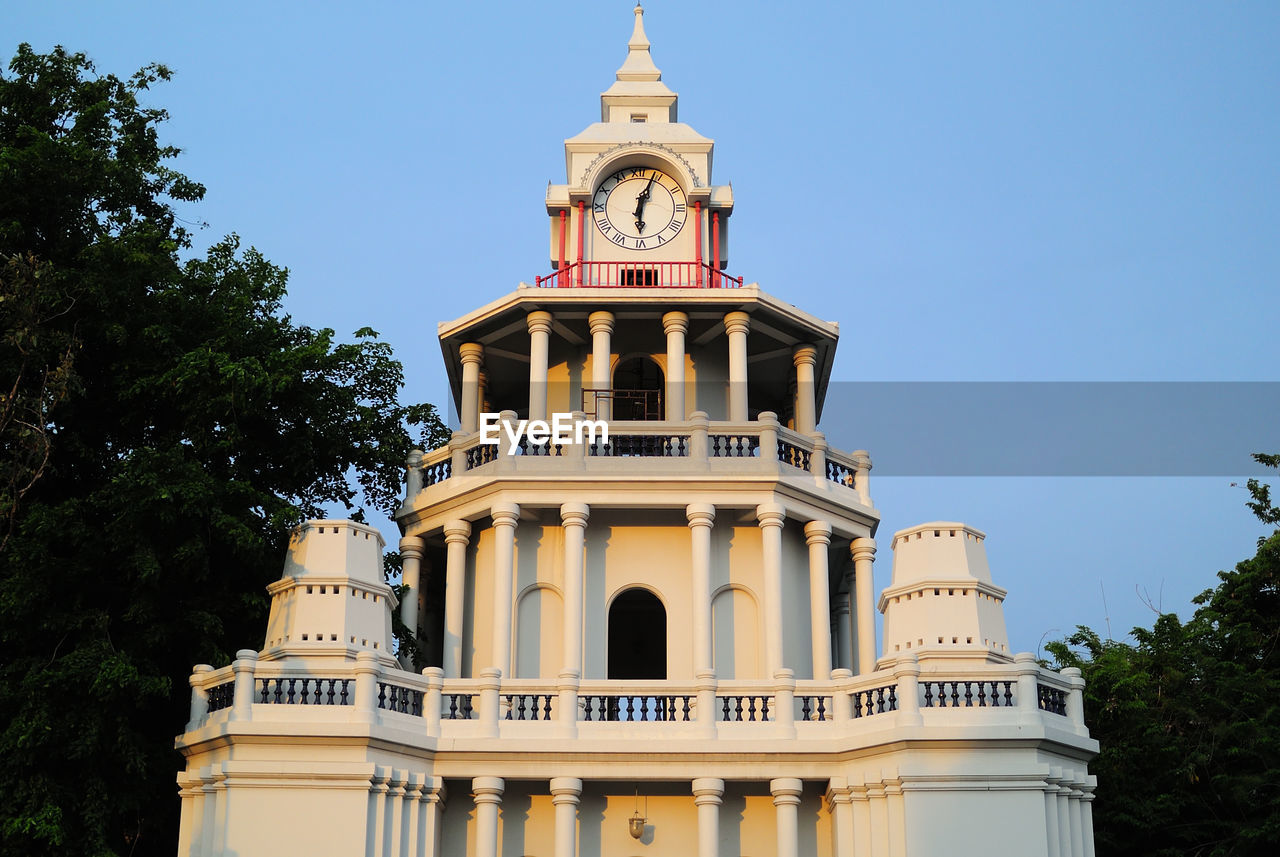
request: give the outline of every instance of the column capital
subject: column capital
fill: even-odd
[[[495,527],[500,526],[506,526],[515,527],[519,519],[520,509],[517,504],[509,502],[500,502],[494,504],[491,510],[491,516]]]
[[[470,523],[464,520],[454,520],[447,522],[444,526],[444,531],[446,544],[451,544],[460,543],[465,545],[469,540],[472,528]]]
[[[681,311],[672,311],[662,315],[662,322],[664,333],[670,336],[673,332],[683,334],[687,333],[689,320],[688,314]]]
[[[482,345],[478,343],[464,343],[459,348],[459,354],[461,362],[464,366],[470,364],[483,365],[484,359],[484,349]]]
[[[553,803],[566,802],[577,803],[583,787],[583,782],[580,778],[570,777],[554,777],[549,780],[549,789],[553,797]]]
[[[811,345],[805,344],[801,344],[796,346],[793,350],[793,364],[797,367],[803,365],[816,366],[817,360],[817,348]]]
[[[722,778],[696,778],[692,780],[692,791],[695,796],[695,804],[712,803],[719,805],[724,792],[725,783]]]
[[[567,526],[581,526],[585,527],[589,519],[590,511],[588,504],[578,503],[566,503],[561,506],[560,511],[562,525]]]
[[[750,328],[750,317],[748,313],[740,311],[736,311],[724,315],[724,323],[727,333],[731,335],[739,333],[744,334],[748,333]]]
[[[505,789],[505,782],[502,778],[486,776],[473,778],[472,783],[472,792],[477,803],[500,803]]]
[[[876,544],[873,538],[865,537],[861,537],[852,540],[850,547],[851,556],[855,563],[862,560],[873,561],[876,553]]]
[[[713,504],[699,503],[689,504],[686,508],[686,516],[690,526],[704,526],[708,527],[712,526],[715,518],[715,508]]]
[[[596,311],[589,315],[588,320],[590,331],[593,335],[600,333],[612,333],[614,326],[615,318],[613,313],[606,311]]]
[[[421,559],[425,548],[425,540],[417,536],[404,536],[399,541],[399,551],[403,558]]]
[[[785,510],[780,504],[768,503],[757,506],[756,515],[760,527],[768,527],[772,526],[781,527],[786,517]]]
[[[549,333],[552,327],[553,317],[551,313],[544,311],[532,311],[526,317],[528,330],[530,334],[539,333]]]
[[[791,804],[799,804],[801,795],[803,791],[803,780],[796,778],[775,778],[770,781],[770,791],[774,798],[774,805]]]
[[[806,538],[806,543],[810,546],[818,544],[829,545],[831,540],[832,528],[830,524],[824,521],[815,520],[807,522],[804,526],[804,531]]]

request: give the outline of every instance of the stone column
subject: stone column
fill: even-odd
[[[858,659],[857,672],[863,675],[874,671],[876,662],[875,607],[873,591],[873,565],[876,548],[874,539],[865,537],[852,540],[851,553],[854,564],[855,602],[857,629],[857,651]]]
[[[697,778],[692,781],[692,789],[697,810],[698,844],[697,857],[719,857],[719,814],[725,785],[723,779],[713,778]]]
[[[576,833],[577,811],[583,784],[581,779],[570,777],[558,777],[550,779],[550,790],[554,807],[554,857],[576,857]]]
[[[1095,857],[1095,850],[1091,804],[1094,799],[1094,793],[1090,790],[1083,793],[1081,800],[1081,817],[1083,854],[1087,857]]]
[[[777,857],[799,857],[798,836],[798,809],[803,787],[802,780],[795,778],[775,778],[770,781],[770,789],[776,809]]]
[[[864,786],[855,786],[850,788],[853,804],[853,834],[856,847],[854,851],[855,855],[871,855],[873,851],[871,825],[871,805],[868,788]]]
[[[399,550],[402,560],[402,582],[406,590],[400,602],[401,620],[408,629],[416,642],[419,636],[419,599],[421,592],[421,565],[425,544],[421,537],[407,536],[400,539]]]
[[[729,420],[735,422],[745,422],[748,418],[747,383],[747,334],[749,330],[749,314],[740,311],[728,313],[724,318],[724,322],[729,341]]]
[[[447,522],[444,528],[447,550],[444,633],[442,643],[442,665],[445,679],[461,678],[462,640],[464,617],[467,549],[472,526],[464,519]]]
[[[1048,857],[1070,857],[1061,853],[1061,836],[1058,825],[1057,795],[1059,778],[1052,775],[1052,769],[1050,776],[1046,778],[1045,793],[1045,812],[1047,853]]]
[[[498,823],[499,811],[505,786],[504,779],[497,777],[477,777],[472,780],[472,787],[476,816],[476,857],[499,857]]]
[[[443,827],[442,818],[446,793],[443,779],[439,777],[427,777],[422,790],[422,813],[425,822],[420,840],[426,848],[425,857],[440,857]]]
[[[686,506],[686,514],[691,533],[692,550],[691,565],[691,602],[694,666],[695,675],[714,670],[712,634],[711,572],[710,567],[711,545],[711,530],[715,516],[715,507],[709,504],[697,503]]]
[[[466,343],[460,346],[459,353],[462,366],[462,379],[460,416],[461,430],[468,435],[478,431],[481,396],[479,377],[483,361],[484,347],[477,343]]]
[[[855,857],[854,838],[853,795],[844,777],[833,777],[829,782],[826,798],[834,835],[834,848],[833,857]]]
[[[494,586],[492,654],[492,665],[500,670],[503,679],[511,676],[512,605],[515,563],[515,534],[520,512],[518,504],[500,501],[493,506],[491,513],[495,533]]]
[[[588,319],[592,340],[592,366],[591,387],[598,390],[607,390],[611,388],[611,335],[614,325],[614,314],[606,311],[598,311],[590,314]],[[609,420],[612,414],[611,401],[608,397],[598,397],[595,403],[595,419]]]
[[[583,667],[583,623],[585,527],[589,517],[589,506],[579,503],[569,503],[561,506],[561,517],[564,534],[563,583],[564,610],[563,614],[562,673],[571,672],[581,675]]]
[[[683,421],[685,417],[685,396],[684,385],[685,363],[685,338],[688,328],[689,317],[685,312],[673,311],[665,314],[662,319],[663,328],[666,335],[667,349],[666,404],[665,414],[668,421]]]
[[[815,369],[817,357],[817,349],[809,345],[800,345],[793,350],[793,359],[796,375],[795,426],[797,431],[803,434],[813,434],[816,429],[816,416]]]
[[[784,666],[783,656],[782,563],[782,542],[781,533],[786,514],[779,504],[763,504],[757,507],[757,519],[762,532],[763,565],[764,637],[766,653],[766,674],[772,677]]]
[[[832,669],[831,656],[831,636],[830,629],[831,615],[828,562],[828,551],[832,530],[831,525],[823,521],[811,521],[805,524],[804,530],[809,551],[809,562],[813,679],[818,680],[828,680]]]
[[[547,382],[549,354],[549,336],[552,326],[552,315],[544,311],[537,311],[527,314],[527,325],[530,337],[529,397],[528,420],[546,420],[548,411]]]
[[[850,591],[852,587],[852,580],[847,580],[845,587],[838,591],[837,598],[834,608],[834,623],[836,638],[834,666],[852,671],[856,665],[851,655],[852,639],[852,617]]]

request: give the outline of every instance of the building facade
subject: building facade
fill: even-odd
[[[383,581],[378,531],[349,521],[311,521],[295,533],[281,580],[270,587],[271,612],[262,650],[242,650],[229,668],[195,667],[190,721],[177,743],[188,763],[182,775],[182,856],[360,854],[370,857],[633,857],[637,855],[887,857],[1005,853],[1041,857],[1092,855],[1090,758],[1098,752],[1083,723],[1079,672],[1044,670],[1031,655],[1009,653],[1000,589],[992,580],[980,531],[960,523],[935,522],[894,533],[892,584],[876,597],[871,580],[879,515],[871,499],[869,455],[830,448],[818,428],[839,329],[727,273],[731,188],[711,184],[713,142],[677,120],[677,96],[660,80],[638,7],[625,61],[601,99],[601,120],[565,142],[567,183],[547,188],[552,271],[438,329],[461,426],[445,448],[411,453],[401,511],[402,599]],[[392,611],[418,634],[417,652],[392,651]],[[883,645],[876,647],[875,609],[884,613]]]

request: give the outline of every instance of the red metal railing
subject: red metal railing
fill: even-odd
[[[694,288],[737,288],[743,286],[743,278],[730,276],[718,270],[712,265],[700,262],[584,262],[573,262],[546,276],[536,277],[536,285],[540,288],[607,287]]]

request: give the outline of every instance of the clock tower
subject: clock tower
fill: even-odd
[[[728,219],[733,210],[732,187],[712,185],[711,173],[714,142],[678,120],[678,95],[668,88],[652,58],[643,23],[643,9],[638,5],[626,59],[616,73],[616,80],[601,96],[601,119],[565,142],[567,184],[548,186],[546,206],[550,220],[551,258],[562,282],[579,286],[649,285],[706,286],[727,263]]]
[[[1093,742],[1084,724],[1080,671],[1053,672],[1009,648],[1000,589],[986,560],[985,533],[960,522],[931,522],[892,534],[892,577],[877,599],[873,582],[880,514],[872,499],[869,453],[832,447],[819,425],[840,329],[725,270],[731,188],[712,184],[712,141],[677,120],[677,97],[660,79],[637,6],[626,59],[601,99],[601,120],[565,142],[567,183],[549,187],[550,271],[437,328],[459,426],[445,446],[408,453],[405,500],[395,514],[403,572],[398,589],[383,581],[379,533],[349,521],[312,521],[295,531],[260,649],[241,649],[232,665],[194,667],[190,719],[177,743],[184,756],[181,855],[425,857],[976,857],[996,852],[1038,857],[1092,855]],[[396,649],[390,630],[396,613],[414,642]],[[877,646],[876,607],[884,614],[884,636]]]

